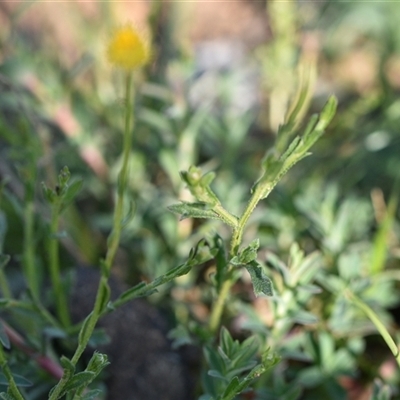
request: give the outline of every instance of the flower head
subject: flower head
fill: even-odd
[[[138,68],[144,66],[150,60],[150,44],[148,38],[134,26],[130,24],[128,24],[116,30],[108,44],[107,51],[107,55],[110,62],[116,66],[129,70]]]

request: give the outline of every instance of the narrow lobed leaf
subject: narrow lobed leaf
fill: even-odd
[[[250,274],[253,285],[253,289],[256,296],[262,295],[273,296],[272,284],[271,280],[266,276],[257,262],[252,262],[254,263],[246,265],[246,268]]]

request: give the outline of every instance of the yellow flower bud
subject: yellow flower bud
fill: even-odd
[[[107,55],[110,62],[116,66],[128,70],[135,69],[143,66],[149,62],[151,53],[150,48],[150,44],[148,38],[134,26],[130,24],[128,24],[116,30],[108,44],[107,51]]]

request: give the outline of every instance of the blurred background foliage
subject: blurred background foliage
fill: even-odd
[[[112,27],[128,20],[145,25],[148,20],[154,43],[153,63],[137,78],[138,88],[130,186],[135,216],[124,232],[114,272],[131,284],[157,277],[180,263],[199,239],[216,231],[226,240],[230,233],[214,221],[179,220],[165,208],[178,200],[191,199],[178,174],[193,164],[218,173],[213,187],[226,208],[237,215],[243,209],[252,184],[259,175],[259,163],[272,144],[290,98],[295,96],[299,65],[317,66],[309,75],[315,86],[307,114],[318,111],[332,92],[339,98],[339,111],[325,136],[313,147],[313,155],[302,161],[255,211],[246,233],[246,242],[258,237],[265,271],[274,283],[274,298],[254,298],[247,274],[236,284],[223,321],[234,337],[243,338],[255,332],[264,348],[272,347],[283,358],[279,364],[258,381],[255,399],[332,399],[399,398],[400,377],[393,358],[367,317],[345,296],[348,290],[374,309],[395,337],[399,338],[399,235],[398,182],[400,166],[400,26],[396,2],[345,2],[330,0],[318,2],[240,1],[226,2],[69,2],[57,3],[5,1],[0,4],[0,100],[1,250],[14,259],[6,271],[12,277],[23,253],[22,233],[26,203],[34,204],[38,271],[44,278],[44,226],[49,216],[39,189],[41,181],[54,185],[59,168],[67,164],[73,176],[84,178],[83,191],[63,217],[63,268],[68,269],[78,263],[96,265],[105,248],[105,239],[111,227],[112,191],[119,168],[122,136],[121,113],[122,82],[104,58],[104,45]],[[208,318],[211,295],[208,282],[215,267],[211,263],[169,284],[149,300],[168,309],[174,324],[193,334]],[[21,285],[17,273],[10,284]]]

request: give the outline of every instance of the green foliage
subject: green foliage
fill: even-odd
[[[254,110],[234,107],[235,75],[216,72],[216,99],[195,104],[192,91],[199,73],[193,59],[177,50],[174,57],[163,54],[162,68],[155,54],[154,67],[124,81],[125,98],[118,103],[109,82],[122,83],[119,72],[114,77],[90,57],[72,68],[63,65],[58,56],[39,48],[34,58],[13,24],[12,50],[4,51],[0,67],[0,267],[0,348],[1,384],[8,387],[0,396],[4,399],[96,399],[100,394],[99,385],[109,364],[107,355],[95,352],[87,364],[81,359],[89,343],[104,342],[105,334],[95,330],[99,319],[134,299],[144,297],[167,310],[172,328],[169,334],[174,349],[188,344],[201,347],[204,352],[196,396],[203,400],[225,400],[249,397],[259,400],[340,399],[348,397],[345,380],[371,391],[371,400],[398,399],[399,372],[391,372],[395,360],[398,364],[399,248],[398,191],[400,107],[396,87],[387,72],[399,56],[399,27],[391,4],[295,4],[275,1],[267,4],[273,36],[248,56],[258,62],[263,86],[258,119]],[[72,295],[67,273],[78,263],[96,264],[101,275],[93,310],[75,327],[69,319],[68,298]],[[355,89],[341,82],[337,64],[355,51],[368,51],[369,47],[379,49],[375,84]],[[329,34],[321,34],[321,51],[297,44],[300,20],[306,25],[308,35],[321,23]],[[66,105],[78,131],[67,133],[54,116],[54,108]],[[130,286],[116,297],[111,296],[109,277],[115,272]],[[26,69],[43,87],[33,94],[19,83]],[[165,17],[158,2],[151,19],[158,33],[157,13]],[[318,80],[314,50],[322,60]],[[11,38],[3,37],[2,44],[9,47]]]
[[[273,354],[268,349],[262,356],[261,363],[258,363],[255,357],[259,351],[260,345],[255,337],[251,337],[240,343],[232,338],[227,329],[223,327],[220,332],[220,341],[218,349],[207,346],[204,349],[205,356],[209,369],[203,377],[203,385],[205,389],[205,394],[200,397],[201,400],[230,400],[247,388],[251,383],[268,369],[273,367],[279,361],[279,357]]]

